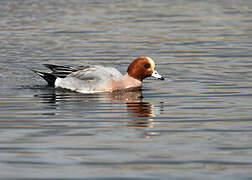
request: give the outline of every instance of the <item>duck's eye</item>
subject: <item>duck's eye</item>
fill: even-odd
[[[143,66],[147,69],[150,68],[150,64],[147,63]]]

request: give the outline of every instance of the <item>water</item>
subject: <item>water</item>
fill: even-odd
[[[252,68],[252,22],[252,1],[248,0],[196,1],[148,0],[131,1],[109,0],[105,1],[79,0],[66,1],[32,0],[19,1],[17,0],[0,1],[0,152],[0,179],[16,180],[41,179],[154,179],[250,179],[252,175]],[[32,73],[30,69],[45,70],[42,64],[49,63],[64,65],[98,64],[115,67],[124,72],[131,61],[138,56],[150,56],[156,61],[158,72],[167,78],[164,82],[151,79],[145,80],[142,91],[111,94],[82,94],[46,87],[42,79]]]

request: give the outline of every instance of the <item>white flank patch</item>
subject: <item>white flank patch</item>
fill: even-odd
[[[61,87],[61,82],[62,78],[57,78],[55,82],[55,87]]]

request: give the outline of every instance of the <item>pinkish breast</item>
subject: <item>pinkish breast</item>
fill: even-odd
[[[138,80],[133,78],[126,74],[126,75],[121,78],[122,79],[116,80],[115,80],[111,78],[105,88],[105,91],[110,92],[117,90],[122,90],[130,88],[139,87],[142,85],[141,81]]]

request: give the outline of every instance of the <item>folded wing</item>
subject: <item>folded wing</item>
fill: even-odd
[[[63,66],[48,64],[43,64],[53,72],[49,73],[37,71],[33,71],[47,81],[48,85],[53,86],[69,89],[74,91],[83,92],[98,91],[102,91],[111,78],[115,80],[116,80],[122,77],[122,75],[119,71],[114,68],[99,66],[81,66],[75,67],[67,66]]]

